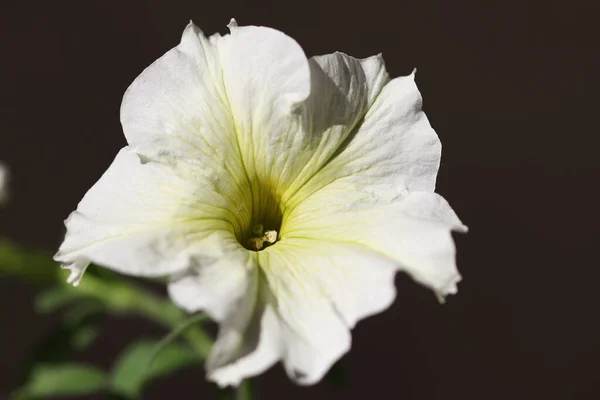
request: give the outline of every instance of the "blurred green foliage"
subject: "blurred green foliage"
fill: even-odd
[[[23,400],[46,399],[50,396],[78,396],[87,395],[106,390],[109,382],[108,376],[105,372],[90,365],[70,363],[60,364],[40,364],[33,369],[30,379],[26,385],[13,395],[14,400]]]
[[[201,363],[201,359],[195,355],[187,345],[173,342],[164,345],[154,340],[141,340],[134,343],[124,350],[116,362],[111,373],[111,390],[127,399],[136,399],[141,396],[144,385],[152,379],[171,373],[180,368]],[[162,346],[160,352],[156,351],[158,346]]]
[[[58,267],[57,263],[53,261],[51,255],[45,252],[19,246],[15,243],[5,238],[0,238],[0,276],[15,276],[31,284],[46,285],[50,285],[58,283],[61,279],[59,276],[61,271]]]
[[[66,283],[66,275],[52,259],[51,254],[21,246],[5,238],[0,238],[0,276],[10,276],[38,286],[42,289],[35,301],[35,311],[40,314],[61,312],[61,323],[41,341],[35,347],[25,362],[25,372],[11,398],[15,400],[46,399],[53,396],[83,396],[102,391],[109,399],[130,400],[142,398],[144,389],[151,380],[171,373],[181,368],[203,363],[212,347],[212,339],[201,329],[201,323],[209,319],[203,315],[189,316],[167,299],[163,299],[132,281],[102,268],[89,268],[80,285],[76,288]],[[165,328],[169,333],[162,340],[144,339],[130,344],[118,357],[111,371],[105,372],[90,365],[72,363],[68,360],[77,352],[92,344],[100,333],[102,318],[108,314],[131,315],[140,315]],[[219,390],[220,398],[235,399],[251,399],[251,393],[245,384],[236,391]]]

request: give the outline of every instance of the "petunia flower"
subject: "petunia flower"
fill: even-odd
[[[208,378],[222,385],[237,385],[243,378],[258,375],[280,360],[291,378],[302,385],[316,383],[351,346],[351,330],[359,320],[388,308],[395,298],[394,275],[401,270],[442,297],[456,292],[459,279],[451,230],[467,231],[448,204],[434,189],[441,153],[440,141],[421,109],[421,97],[412,75],[390,79],[380,55],[360,60],[341,53],[307,58],[296,41],[272,28],[252,26],[238,27],[232,19],[229,34],[206,37],[192,22],[186,27],[180,43],[144,70],[124,94],[120,119],[128,145],[119,152],[111,166],[86,195],[66,221],[67,235],[55,259],[72,271],[68,281],[77,284],[90,261],[124,274],[148,277],[170,275],[169,293],[174,303],[191,312],[203,310],[221,326],[206,367]]]

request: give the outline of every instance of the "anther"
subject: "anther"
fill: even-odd
[[[266,231],[263,237],[264,241],[265,241],[271,244],[275,243],[277,239],[277,232],[274,230],[270,230]]]
[[[262,249],[265,240],[262,238],[253,237],[253,238],[248,239],[248,245],[249,249],[256,251],[258,251]]]

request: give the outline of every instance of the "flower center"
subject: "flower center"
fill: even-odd
[[[273,230],[269,230],[265,231],[262,224],[258,224],[253,227],[251,231],[252,236],[247,240],[246,245],[247,249],[255,251],[259,251],[268,246],[275,243],[277,239],[277,231]]]
[[[283,215],[282,208],[279,196],[275,194],[275,189],[278,185],[261,183],[262,184],[253,185],[251,193],[247,198],[244,206],[250,213],[246,222],[241,224],[241,231],[237,238],[240,244],[250,251],[260,251],[271,245],[275,244],[280,237]]]

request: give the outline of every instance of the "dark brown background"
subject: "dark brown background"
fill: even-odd
[[[278,365],[257,380],[258,399],[361,399],[367,397],[393,399],[600,399],[598,369],[600,330],[598,326],[598,197],[594,194],[598,180],[597,72],[600,65],[597,23],[600,3],[555,1],[461,1],[280,1],[3,1],[0,7],[0,157],[13,169],[12,202],[0,212],[0,233],[23,243],[54,251],[61,239],[64,219],[125,143],[119,121],[119,106],[124,91],[141,70],[177,43],[185,24],[192,18],[206,33],[223,32],[232,15],[241,23],[277,27],[296,39],[310,56],[340,50],[360,58],[382,52],[393,77],[418,68],[417,81],[424,97],[424,107],[445,148],[437,190],[447,198],[472,232],[457,238],[459,268],[465,277],[458,294],[440,307],[432,294],[400,275],[398,299],[389,311],[358,324],[351,353],[342,360],[350,379],[347,388],[339,391],[326,382],[306,389],[292,385]],[[19,374],[23,356],[53,324],[53,319],[40,319],[31,311],[33,290],[18,281],[0,280],[0,397],[5,396]],[[80,358],[108,366],[121,348],[134,337],[163,333],[141,320],[108,319],[100,342]],[[199,367],[153,383],[146,398],[211,398]]]

